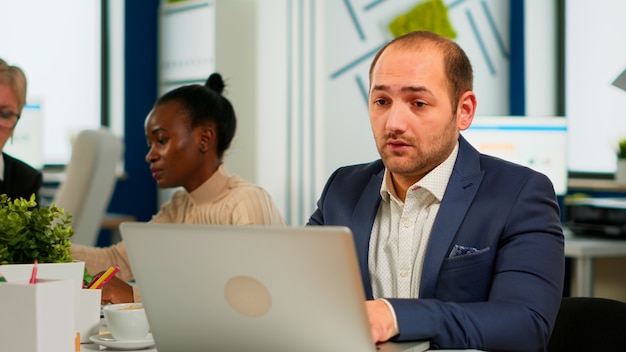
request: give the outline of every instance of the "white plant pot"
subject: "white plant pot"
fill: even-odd
[[[63,351],[74,351],[76,331],[75,312],[73,292],[74,288],[72,280],[56,280],[38,279],[36,284],[29,284],[28,280],[15,281],[0,284],[0,312],[0,338],[2,351],[54,352]]]
[[[626,184],[626,159],[618,159],[617,162],[617,167],[615,175],[615,179],[616,183],[625,184]]]
[[[78,321],[79,310],[85,263],[84,261],[75,261],[67,263],[39,263],[37,267],[37,279],[72,280],[74,289],[74,297],[72,298],[75,303],[75,309],[76,321]],[[33,264],[6,264],[0,266],[0,272],[7,282],[18,281],[28,281],[31,275]]]
[[[84,272],[85,262],[81,261],[73,261],[75,262],[63,263],[38,263],[37,278],[42,279],[71,279],[75,281],[74,284],[78,289],[82,289],[82,283]],[[3,265],[0,265],[0,272],[8,282],[23,280],[29,280],[32,272],[33,264],[7,264]]]

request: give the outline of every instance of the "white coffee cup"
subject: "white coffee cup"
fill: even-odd
[[[149,325],[145,311],[142,303],[126,303],[122,304],[113,304],[104,306],[103,311],[106,324],[111,334],[116,340],[120,341],[141,340],[145,339],[149,332]]]

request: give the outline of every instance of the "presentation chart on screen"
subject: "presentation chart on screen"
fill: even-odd
[[[472,145],[482,153],[494,156],[529,167],[544,174],[550,178],[558,195],[564,195],[567,190],[567,126],[565,117],[516,117],[510,116],[490,117],[475,117],[471,127],[461,133]]]

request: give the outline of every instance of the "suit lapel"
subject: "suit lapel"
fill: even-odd
[[[480,168],[479,154],[461,135],[459,153],[438,213],[432,228],[424,263],[420,286],[420,297],[433,297],[437,279],[443,260],[448,254],[447,252],[451,245],[454,237],[458,230],[464,216],[470,206],[483,178],[483,172]]]
[[[354,233],[355,244],[362,280],[364,286],[366,297],[372,299],[372,291],[369,277],[368,260],[368,253],[372,227],[381,200],[380,195],[380,189],[384,172],[384,168],[377,174],[372,175],[361,196],[354,211],[352,219],[350,221],[350,227]]]

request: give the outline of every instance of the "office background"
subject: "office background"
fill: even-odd
[[[216,67],[229,81],[228,93],[238,110],[241,123],[240,133],[226,162],[230,170],[253,180],[268,189],[284,212],[289,223],[297,225],[305,223],[329,174],[340,165],[370,161],[377,157],[368,123],[365,96],[369,63],[375,52],[390,37],[384,25],[421,2],[391,1],[216,1]],[[536,60],[537,64],[525,69],[527,76],[542,75],[541,83],[526,92],[510,94],[509,86],[524,90],[524,75],[512,76],[524,68],[524,34],[519,37],[519,42],[511,41],[513,26],[515,33],[524,33],[524,1],[448,1],[448,16],[458,34],[457,39],[475,63],[480,108],[483,114],[523,115],[527,105],[528,110],[545,115],[556,115],[556,78],[547,79],[543,72],[554,71],[555,59]],[[531,48],[532,52],[553,53],[557,49],[549,42],[532,40],[530,45],[547,47]],[[540,19],[546,28],[541,31],[541,38],[556,38],[556,23]],[[536,11],[552,19],[557,7],[546,6],[551,11]],[[540,6],[546,2],[529,1]]]
[[[47,164],[61,164],[68,160],[71,136],[79,129],[97,126],[100,119],[125,140],[124,177],[118,183],[109,210],[133,215],[146,221],[168,197],[168,192],[157,192],[143,159],[146,151],[143,122],[157,96],[176,85],[199,82],[216,68],[227,79],[226,95],[234,102],[240,122],[236,139],[225,160],[230,170],[268,189],[291,225],[304,224],[328,175],[340,165],[369,161],[377,157],[367,119],[366,94],[367,72],[372,56],[391,36],[386,27],[393,19],[420,5],[423,1],[373,1],[369,0],[319,1],[190,0],[181,2],[102,0],[100,6],[67,0],[62,0],[56,5],[77,11],[52,17],[31,13],[35,5],[49,13],[59,12],[44,0],[5,3],[7,13],[23,13],[28,15],[11,17],[8,29],[21,29],[26,40],[11,37],[5,50],[28,48],[32,53],[13,59],[25,68],[29,78],[31,96],[43,99],[44,158]],[[555,71],[556,1],[445,0],[447,14],[428,13],[448,21],[457,34],[456,39],[467,51],[475,65],[479,114],[522,115],[526,113],[552,115],[556,113],[556,78],[542,73]],[[46,33],[33,33],[26,19],[48,24]],[[54,50],[66,41],[79,44],[64,55]],[[526,40],[525,27],[541,32],[541,40]],[[526,12],[541,14],[532,17],[539,25],[525,26]],[[49,95],[40,82],[47,82],[56,95]],[[533,55],[531,61],[525,58],[526,52],[542,52],[544,56]],[[82,79],[68,86],[60,85],[76,76]],[[541,77],[541,84],[531,86],[532,77]],[[61,30],[56,23],[70,23],[69,29]],[[40,60],[42,53],[49,53],[50,60]],[[98,114],[98,100],[102,106],[102,117]]]
[[[206,11],[213,14],[215,37],[213,42],[204,40],[197,45],[215,45],[214,68],[225,77],[227,85],[225,93],[235,106],[239,118],[238,135],[226,158],[227,169],[268,189],[292,226],[305,223],[328,175],[339,165],[368,161],[377,157],[371,137],[364,98],[367,85],[367,70],[373,53],[390,37],[384,29],[386,23],[424,1],[389,0],[385,1],[367,0],[190,0],[177,4],[163,5],[175,16],[183,16],[188,11]],[[447,16],[457,35],[456,39],[472,59],[476,73],[479,115],[561,115],[566,114],[564,49],[565,7],[581,11],[587,19],[613,26],[621,12],[605,6],[623,6],[619,0],[606,1],[592,6],[581,0],[446,0]],[[106,10],[102,26],[108,28],[105,36],[107,65],[100,74],[112,78],[103,85],[104,117],[125,141],[124,176],[118,182],[109,208],[111,212],[130,214],[141,220],[149,220],[169,193],[158,192],[144,159],[147,150],[143,127],[144,120],[158,95],[176,82],[164,83],[163,48],[165,16],[158,0],[134,1],[102,0],[100,10]],[[622,101],[605,108],[603,91],[594,88],[585,90],[582,82],[580,105],[567,108],[597,119],[602,115],[612,116],[626,108],[626,93],[609,91],[609,96]],[[621,27],[609,30],[595,26],[580,26],[588,36],[580,43],[591,52],[598,52],[601,43],[620,43]],[[615,70],[615,78],[623,66],[601,63],[571,69],[584,81],[599,68],[607,70],[605,81]],[[591,124],[601,126],[607,132],[602,152],[610,151],[617,134],[626,129],[610,120]],[[180,41],[195,42],[204,33],[191,29]],[[612,44],[615,49],[614,60],[625,62],[626,50]],[[568,156],[577,160],[598,159],[578,153]],[[82,51],[93,53],[100,50],[85,44]],[[61,69],[73,75],[70,62]],[[67,114],[80,117],[82,113],[65,110]],[[597,92],[591,99],[583,94],[590,91]],[[23,63],[30,79],[37,79]],[[71,0],[62,0],[64,6],[72,6]],[[44,47],[40,55],[55,49]],[[612,172],[605,164],[600,171]],[[67,39],[63,33],[58,40]],[[593,60],[578,65],[589,65]]]

